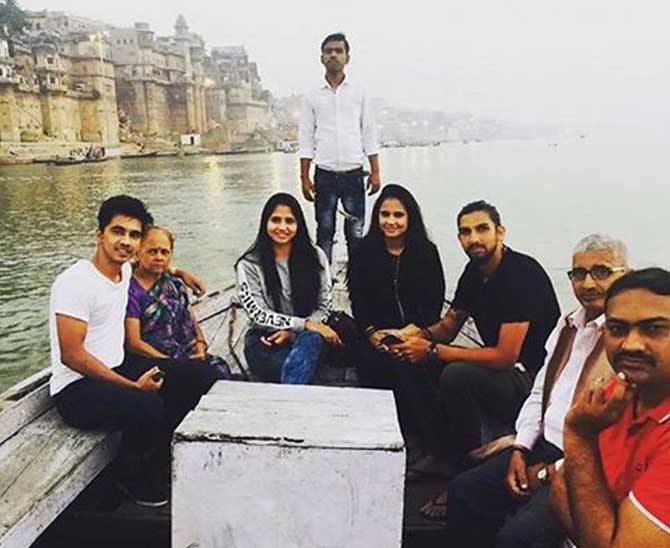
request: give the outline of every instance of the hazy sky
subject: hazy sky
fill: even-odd
[[[349,75],[393,105],[498,116],[525,121],[555,122],[578,128],[614,126],[630,131],[653,128],[663,138],[670,123],[670,34],[667,30],[670,5],[667,1],[571,0],[455,0],[398,2],[398,7],[385,0],[327,2],[316,0],[210,2],[203,0],[116,0],[107,3],[88,0],[22,0],[23,8],[60,10],[129,27],[135,21],[147,21],[158,34],[170,34],[178,13],[183,13],[192,30],[202,35],[209,46],[244,44],[259,67],[264,85],[277,95],[299,93],[321,81],[322,71],[318,60],[320,40],[331,31],[346,31],[353,49]]]

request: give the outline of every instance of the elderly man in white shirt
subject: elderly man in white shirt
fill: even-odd
[[[344,34],[337,33],[326,36],[321,46],[321,61],[326,69],[325,81],[322,86],[308,94],[304,99],[299,130],[299,152],[302,188],[304,197],[310,201],[315,201],[317,228],[317,242],[331,262],[333,238],[335,232],[337,203],[341,200],[345,216],[345,234],[350,255],[363,232],[365,212],[364,162],[367,155],[370,165],[370,174],[368,180],[369,193],[373,194],[379,190],[381,184],[378,154],[379,149],[374,118],[370,102],[364,90],[345,79],[344,68],[349,61],[349,45]],[[316,165],[313,184],[310,178],[310,166],[313,161]]]
[[[572,268],[568,273],[575,295],[580,304],[577,310],[561,318],[546,344],[547,358],[536,378],[531,392],[521,410],[516,423],[517,433],[513,447],[454,479],[446,491],[422,509],[425,516],[445,521],[452,536],[471,547],[494,545],[498,548],[558,546],[566,533],[549,507],[549,485],[562,458],[564,418],[575,397],[598,377],[607,377],[613,374],[603,350],[602,336],[604,321],[604,298],[608,287],[628,269],[624,243],[607,236],[595,234],[580,240],[573,253]]]

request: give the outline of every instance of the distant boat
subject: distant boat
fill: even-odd
[[[110,156],[107,156],[105,147],[95,145],[91,145],[84,150],[74,150],[70,152],[70,156],[66,157],[57,157],[52,159],[49,163],[56,166],[75,165],[85,163],[93,163],[102,162],[108,160]]]
[[[77,165],[87,163],[100,163],[109,160],[109,157],[95,158],[83,158],[70,157],[66,158],[57,158],[50,161],[49,164],[57,166]]]
[[[73,165],[82,164],[85,160],[82,158],[75,158],[69,157],[71,158],[59,158],[51,160],[49,164],[58,166]]]

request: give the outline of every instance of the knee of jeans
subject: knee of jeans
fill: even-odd
[[[446,365],[440,377],[440,392],[457,393],[468,388],[472,381],[473,373],[478,366],[472,364],[460,362],[451,362]]]
[[[363,236],[364,228],[364,224],[363,220],[358,219],[354,220],[347,220],[345,224],[345,236],[348,238],[360,238]]]

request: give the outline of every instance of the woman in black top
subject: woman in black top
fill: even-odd
[[[348,265],[348,286],[353,315],[364,337],[356,362],[361,385],[376,388],[394,388],[393,363],[395,359],[388,353],[388,346],[382,342],[386,335],[382,330],[402,327],[410,323],[425,327],[435,323],[440,317],[445,295],[445,281],[438,250],[428,237],[418,203],[409,191],[400,185],[390,184],[384,187],[373,208],[369,231],[359,244]]]

